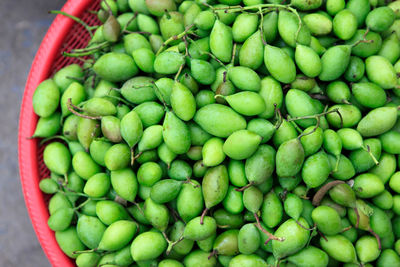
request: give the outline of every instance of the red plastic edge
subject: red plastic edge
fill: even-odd
[[[38,84],[49,76],[52,64],[68,32],[73,24],[72,20],[63,16],[58,15],[50,27],[39,48],[32,65],[25,88],[20,113],[18,140],[18,147],[20,175],[25,202],[36,234],[43,249],[52,266],[75,266],[72,260],[67,257],[59,247],[56,241],[54,232],[50,230],[47,224],[47,220],[49,216],[44,197],[39,188],[39,179],[37,149],[37,140],[26,139],[33,135],[38,117],[33,111],[32,104],[32,96]],[[75,16],[80,16],[92,1],[90,0],[69,0],[64,6],[62,10]]]

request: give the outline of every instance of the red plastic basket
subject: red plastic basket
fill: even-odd
[[[21,107],[18,138],[20,174],[23,192],[26,204],[35,232],[44,251],[50,262],[54,266],[75,266],[74,262],[63,253],[56,242],[54,232],[50,230],[47,224],[47,220],[49,216],[47,206],[48,197],[41,192],[38,186],[40,179],[47,177],[49,173],[43,162],[42,155],[43,149],[38,146],[37,140],[28,138],[33,135],[37,121],[37,115],[33,112],[32,103],[32,97],[35,90],[39,83],[46,79],[59,69],[72,63],[81,63],[78,59],[62,57],[62,52],[70,50],[72,48],[82,48],[86,46],[89,39],[89,34],[85,31],[84,27],[76,23],[72,19],[59,15],[55,19],[42,42],[34,60],[27,81]],[[69,0],[61,10],[65,12],[78,17],[90,25],[100,24],[96,15],[87,11],[94,10],[98,10],[100,0]]]

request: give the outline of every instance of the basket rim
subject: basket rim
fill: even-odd
[[[38,184],[40,180],[37,159],[37,140],[27,138],[33,135],[38,117],[33,111],[32,102],[32,97],[35,90],[39,83],[48,78],[55,58],[69,31],[74,24],[73,20],[64,16],[57,15],[47,32],[40,45],[31,67],[26,83],[20,110],[18,137],[18,155],[20,178],[24,199],[34,230],[44,252],[52,266],[75,266],[72,260],[62,252],[55,238],[55,233],[47,226],[47,220],[49,216],[47,206],[45,203],[43,194],[40,190]],[[84,12],[92,0],[68,0],[61,10],[78,17]]]

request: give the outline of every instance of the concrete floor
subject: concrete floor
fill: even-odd
[[[28,267],[45,267],[50,265],[39,244],[32,227],[24,203],[19,178],[17,155],[17,138],[19,110],[27,75],[37,49],[55,15],[50,15],[46,12],[53,9],[60,9],[66,0],[0,0],[0,113],[0,193],[0,266],[5,267],[13,266]]]

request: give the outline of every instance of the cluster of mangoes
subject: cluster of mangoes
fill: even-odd
[[[232,267],[293,266],[400,266],[400,174],[398,170],[400,149],[400,123],[397,119],[400,100],[400,0],[388,4],[383,0],[294,0],[290,3],[273,0],[103,0],[97,14],[103,25],[95,27],[60,11],[52,12],[69,16],[84,26],[92,37],[87,47],[70,51],[65,56],[82,58],[83,66],[72,64],[57,71],[54,76],[39,85],[33,97],[33,108],[39,119],[34,136],[46,144],[42,158],[52,175],[39,183],[41,191],[50,194],[48,226],[53,230],[61,249],[81,267],[104,266],[152,266],[167,267],[228,266]]]

